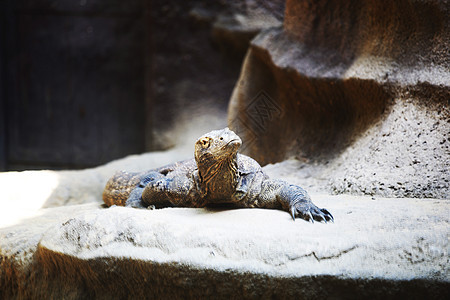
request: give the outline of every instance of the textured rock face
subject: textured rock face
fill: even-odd
[[[382,297],[443,298],[449,287],[449,271],[447,230],[449,202],[443,200],[439,201],[379,199],[375,201],[361,198],[336,196],[332,198],[314,195],[319,205],[330,207],[336,218],[335,224],[313,224],[303,221],[293,222],[288,214],[281,211],[256,209],[222,210],[171,208],[150,211],[120,207],[102,208],[96,203],[41,210],[33,217],[14,226],[0,229],[0,297],[5,298],[60,298],[175,297],[179,298],[218,297],[270,298],[274,297],[339,298]]]
[[[391,1],[371,2],[349,1],[287,1],[285,18],[283,27],[264,30],[252,41],[229,105],[229,125],[243,138],[244,152],[264,164],[281,161],[292,156],[304,163],[299,166],[308,172],[301,175],[306,183],[313,180],[315,186],[336,193],[348,192],[387,196],[403,196],[448,198],[450,194],[448,170],[450,166],[448,158],[450,125],[449,120],[450,77],[448,47],[450,40],[449,12],[446,3],[435,1]]]

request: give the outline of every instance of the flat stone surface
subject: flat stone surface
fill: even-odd
[[[349,297],[383,295],[428,295],[439,299],[450,285],[449,258],[449,217],[450,202],[445,200],[403,199],[376,199],[343,195],[333,196],[314,194],[313,198],[317,205],[329,209],[335,217],[335,223],[309,223],[302,220],[292,221],[288,213],[276,210],[252,209],[221,210],[182,208],[168,208],[156,210],[143,210],[121,207],[104,208],[96,203],[37,210],[33,215],[13,226],[0,228],[1,281],[3,291],[0,296],[38,297],[42,296],[105,297],[122,295],[135,296],[161,296],[190,297],[218,295],[224,297],[245,291],[249,293],[245,298],[306,295],[310,297],[324,296]],[[312,294],[309,290],[312,283],[321,287]],[[143,280],[147,283],[142,286],[135,286]]]
[[[233,269],[243,272],[263,273],[278,276],[330,275],[357,278],[382,278],[404,280],[419,278],[430,278],[449,281],[448,230],[450,202],[443,200],[399,199],[375,199],[344,196],[315,196],[315,200],[319,206],[328,208],[335,215],[335,223],[323,224],[317,222],[313,224],[302,220],[292,221],[288,213],[282,211],[257,209],[217,210],[181,208],[169,208],[150,211],[119,207],[91,210],[73,217],[43,232],[39,246],[54,252],[83,259],[102,257],[116,257],[120,259],[135,259],[162,263],[175,262],[201,268],[211,268],[218,271]]]

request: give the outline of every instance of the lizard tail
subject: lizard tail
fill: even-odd
[[[102,197],[105,204],[108,206],[116,205],[121,206],[125,206],[126,201],[133,190],[140,182],[140,176],[138,176],[138,173],[131,173],[120,171],[115,173],[113,177],[108,180],[104,189]]]

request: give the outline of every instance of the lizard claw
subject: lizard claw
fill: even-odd
[[[319,210],[322,212],[321,216],[325,218],[325,220],[329,220],[333,222],[334,224],[334,218],[330,212],[326,209],[323,208]],[[327,218],[328,216],[328,219]]]
[[[295,221],[295,212],[296,210],[294,206],[291,206],[290,212],[291,214],[292,219]]]
[[[291,216],[295,221],[295,217],[304,219],[304,220],[313,222],[315,221],[327,223],[329,221],[334,222],[334,218],[328,210],[319,208],[309,201],[305,202],[302,201],[292,204],[289,210]]]
[[[309,218],[309,220],[313,223],[314,223],[314,219],[311,213],[311,211],[308,212]]]

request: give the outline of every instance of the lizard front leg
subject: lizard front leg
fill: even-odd
[[[166,176],[150,182],[146,185],[142,193],[142,202],[148,206],[152,205],[156,207],[168,207],[175,206],[194,207],[198,207],[200,202],[198,193],[196,191],[194,181],[190,178],[184,175],[178,175],[173,177]]]
[[[325,208],[319,208],[313,204],[309,196],[305,190],[297,185],[293,185],[281,180],[272,180],[268,179],[262,182],[262,188],[257,200],[258,200],[258,207],[267,208],[281,208],[284,210],[289,212],[294,220],[298,217],[308,221],[323,221],[325,222],[334,220],[333,216]]]
[[[142,196],[145,189],[147,185],[152,183],[161,180],[166,176],[156,171],[148,171],[150,172],[140,174],[140,181],[131,192],[128,197],[126,201],[125,206],[129,207],[138,208],[145,208],[146,206],[143,200]]]

